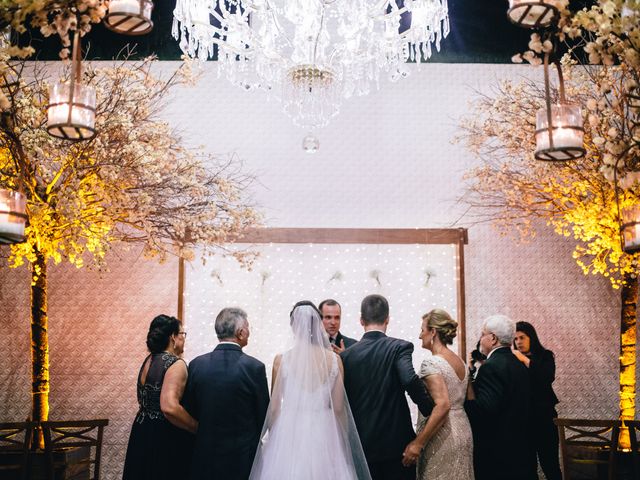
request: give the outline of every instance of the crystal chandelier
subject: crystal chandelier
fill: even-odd
[[[409,61],[419,62],[430,57],[433,43],[439,51],[441,41],[449,32],[447,0],[177,0],[174,12],[173,33],[185,55],[203,60],[217,56],[218,72],[245,90],[263,89],[281,99],[285,110],[297,125],[311,129],[325,126],[338,111],[341,99],[368,94],[372,88],[378,88],[381,74],[385,74],[394,81],[408,74],[403,65]]]

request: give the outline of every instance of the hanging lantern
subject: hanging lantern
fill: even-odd
[[[151,31],[153,27],[153,23],[151,19],[151,14],[154,6],[152,0],[110,0],[108,11],[103,19],[106,27],[115,32],[127,35],[142,35]]]
[[[24,232],[27,219],[26,210],[26,199],[25,195],[17,191],[6,189],[0,189],[0,244],[10,244],[23,242],[25,239]]]
[[[5,64],[5,65],[0,71],[0,90],[2,90],[7,94],[11,95],[18,89],[19,85],[19,76],[14,66],[9,64]]]
[[[584,130],[582,126],[582,117],[580,105],[564,103],[550,106],[550,110],[546,108],[538,110],[536,121],[536,144],[535,159],[549,161],[561,161],[574,160],[584,156],[583,138]]]
[[[72,74],[68,82],[59,82],[52,85],[49,90],[49,97],[47,131],[52,136],[69,140],[87,140],[95,137],[95,129],[96,93],[94,87],[81,84],[81,64],[79,48],[79,34],[75,33],[74,38],[72,57]]]
[[[640,87],[636,86],[628,91],[627,96],[629,110],[629,120],[630,122],[629,126],[631,135],[633,140],[636,144],[640,145]]]
[[[546,107],[537,111],[536,122],[536,149],[534,155],[536,159],[546,161],[565,161],[578,159],[584,156],[586,151],[583,145],[584,130],[581,109],[579,105],[567,103],[565,98],[562,72],[558,62],[554,62],[557,68],[559,80],[559,103],[555,105],[551,104],[549,83],[548,64],[549,53],[546,53],[544,61],[545,93]]]
[[[640,87],[637,86],[630,89],[627,94],[628,102],[629,107],[633,109],[640,109]]]
[[[623,245],[622,245],[624,252],[631,254],[640,251],[640,205],[633,205],[635,206],[624,208],[622,210],[622,223],[621,230]]]
[[[559,10],[560,0],[509,0],[509,8],[507,13],[510,20],[515,24],[525,28],[543,28],[553,24],[557,23],[560,15]]]

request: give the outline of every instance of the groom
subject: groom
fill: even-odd
[[[387,300],[379,295],[369,295],[361,303],[361,320],[365,333],[360,341],[340,354],[344,365],[344,385],[370,471],[372,480],[415,480],[415,468],[402,466],[403,452],[407,444],[415,438],[405,391],[418,406],[423,415],[428,416],[434,406],[427,394],[425,387],[414,371],[412,363],[413,344],[403,340],[387,337],[385,333],[389,322],[389,306]],[[409,462],[414,464],[416,459],[412,457]]]

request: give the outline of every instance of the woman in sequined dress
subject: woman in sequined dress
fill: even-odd
[[[432,354],[423,361],[419,374],[435,404],[432,413],[427,419],[419,415],[417,428],[418,434],[415,440],[408,445],[405,451],[406,456],[420,452],[417,464],[417,480],[470,480],[474,478],[473,463],[473,447],[472,434],[468,418],[463,407],[466,396],[468,381],[468,371],[463,360],[448,348],[452,343],[457,331],[457,322],[444,310],[435,309],[423,316],[420,338],[423,348],[430,350]]]
[[[151,323],[147,337],[147,346],[150,353],[141,366],[137,382],[137,393],[139,408],[132,427],[124,465],[123,480],[152,480],[187,478],[191,455],[192,435],[197,429],[197,423],[180,404],[187,378],[187,366],[181,358],[184,348],[186,334],[179,319],[164,315],[158,315]]]

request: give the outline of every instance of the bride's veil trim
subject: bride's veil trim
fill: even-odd
[[[320,313],[311,302],[300,302],[293,308],[290,318],[294,340],[292,348],[283,354],[278,374],[273,389],[270,403],[250,477],[251,480],[283,479],[328,480],[371,480],[366,461],[344,389],[339,358],[330,348],[329,338],[322,325]]]

